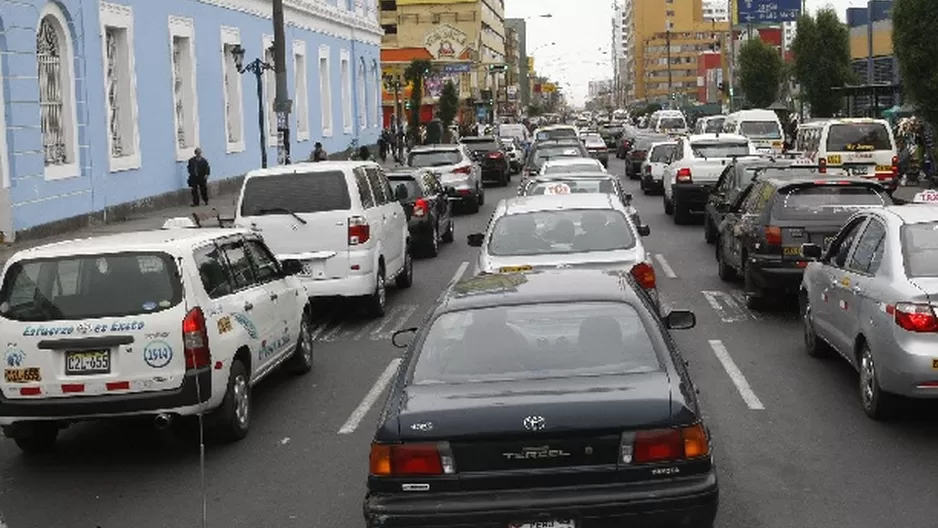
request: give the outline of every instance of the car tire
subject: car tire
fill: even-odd
[[[875,420],[887,420],[895,415],[898,405],[898,396],[885,391],[880,387],[876,368],[871,351],[867,343],[863,342],[860,346],[859,356],[858,360],[860,369],[859,382],[861,404],[867,416]]]
[[[431,232],[429,238],[426,243],[425,248],[425,256],[432,258],[438,256],[439,252],[439,245],[440,239],[438,229],[435,223],[431,228]]]
[[[454,242],[455,229],[454,220],[450,218],[447,229],[444,233],[441,240],[445,243],[450,243]]]
[[[664,211],[666,215],[673,215],[674,211],[673,204],[667,197],[667,196],[663,194],[663,201]]]
[[[639,180],[640,186],[640,190],[644,193],[642,194],[647,195],[649,194],[649,190],[647,186],[644,177]]]
[[[377,270],[375,281],[376,281],[375,292],[366,297],[365,306],[366,312],[373,317],[381,317],[385,315],[386,311],[386,286],[384,265],[382,263]]]
[[[17,425],[18,430],[13,439],[22,452],[28,455],[37,455],[46,454],[54,451],[58,435],[60,429],[57,424],[38,422],[37,423],[21,424]]]
[[[293,354],[289,361],[288,368],[293,374],[300,375],[305,374],[311,371],[313,367],[314,353],[314,344],[312,336],[312,322],[307,308],[302,316],[297,344]]]
[[[810,301],[806,292],[802,292],[799,296],[799,309],[803,325],[803,333],[805,350],[808,356],[816,358],[825,358],[831,355],[832,350],[826,341],[817,336],[814,326]]]
[[[675,225],[688,225],[691,221],[691,214],[689,208],[680,204],[680,202],[674,202],[672,208],[673,206],[673,217]]]
[[[217,427],[218,436],[222,441],[231,442],[240,440],[247,436],[249,431],[251,415],[251,389],[246,366],[238,359],[234,359],[231,365],[227,387],[222,403],[218,410],[219,420]]]
[[[410,288],[413,284],[413,261],[412,252],[409,246],[405,250],[404,263],[403,267],[395,279],[395,284],[398,289],[403,289]],[[436,230],[433,231],[436,235]]]
[[[510,180],[510,176],[507,170],[501,174],[500,181],[500,186],[505,187],[509,186]]]
[[[716,251],[716,255],[718,267],[718,275],[720,279],[726,282],[730,282],[736,278],[736,271],[726,262],[723,254],[722,243],[718,240],[716,243],[717,246]]]
[[[744,281],[744,288],[745,304],[748,309],[760,311],[764,308],[766,301],[766,292],[761,288],[755,285],[751,269],[748,263],[748,257],[744,255],[742,259],[742,274]]]

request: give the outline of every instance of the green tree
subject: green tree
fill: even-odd
[[[457,115],[459,107],[459,98],[456,86],[451,80],[447,80],[443,87],[439,103],[439,116],[444,126],[444,137],[450,137],[450,127],[453,123]]]
[[[832,88],[844,86],[854,78],[850,65],[849,32],[845,24],[841,23],[835,11],[829,8],[825,8],[818,11],[815,17],[808,15],[802,15],[798,22],[798,32],[791,46],[794,57],[794,78],[800,84],[802,100],[810,105],[812,114],[816,117],[832,117],[841,107],[843,98],[832,91]]]
[[[911,100],[916,103],[917,112],[930,123],[938,123],[938,71],[933,66],[935,59],[938,55],[938,41],[931,38],[938,24],[938,14],[934,0],[896,0],[892,8],[892,34],[894,53],[898,62],[904,90]]]
[[[777,100],[782,77],[783,63],[779,52],[772,46],[755,37],[745,42],[740,49],[738,62],[740,87],[747,101],[756,108],[766,108]]]
[[[419,138],[420,114],[420,110],[422,105],[424,80],[431,70],[432,65],[430,61],[425,59],[416,59],[411,61],[404,72],[404,79],[413,86],[410,98],[411,108],[411,112],[409,118],[409,133],[415,141]]]

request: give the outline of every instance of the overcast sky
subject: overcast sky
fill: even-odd
[[[506,17],[527,19],[527,53],[535,58],[535,67],[539,74],[548,76],[560,84],[569,99],[578,105],[585,101],[589,81],[612,77],[612,64],[609,53],[612,45],[612,26],[613,0],[506,0]],[[846,8],[866,5],[866,0],[807,0],[808,9],[813,12],[827,5],[833,6],[844,20]],[[551,14],[552,18],[541,18],[542,14]]]

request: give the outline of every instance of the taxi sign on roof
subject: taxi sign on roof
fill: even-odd
[[[938,190],[930,189],[918,193],[913,197],[912,203],[923,203],[934,204],[938,203]]]
[[[571,189],[570,186],[564,183],[557,183],[547,187],[545,190],[545,195],[566,195],[571,193]]]

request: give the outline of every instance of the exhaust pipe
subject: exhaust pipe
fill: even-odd
[[[155,427],[159,430],[164,430],[170,427],[173,421],[173,415],[162,413],[155,416],[154,421]]]

